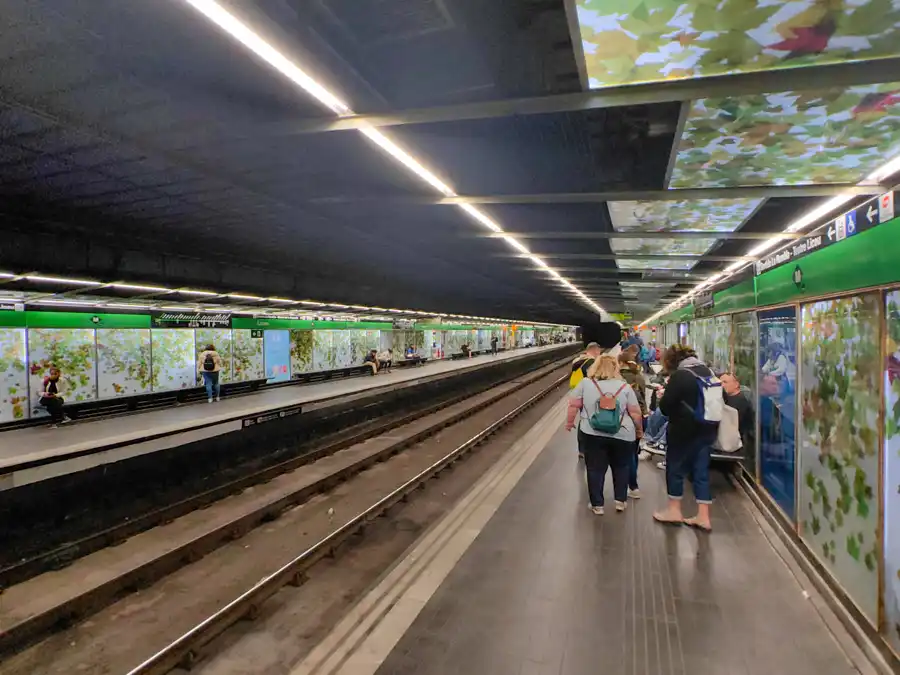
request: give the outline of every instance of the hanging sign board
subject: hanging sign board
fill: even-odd
[[[151,325],[155,328],[231,328],[231,313],[213,313],[168,311],[151,312]]]
[[[794,261],[816,251],[829,246],[886,222],[894,217],[893,200],[893,191],[873,200],[869,201],[850,212],[840,215],[816,233],[799,240],[780,251],[755,262],[755,274],[759,275],[769,270]]]

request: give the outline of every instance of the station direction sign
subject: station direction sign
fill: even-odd
[[[894,218],[894,193],[890,192],[881,196],[876,200],[870,200],[853,210],[837,217],[817,232],[795,242],[783,249],[760,260],[755,263],[755,274],[759,275],[767,271],[798,259],[823,248],[834,244]]]

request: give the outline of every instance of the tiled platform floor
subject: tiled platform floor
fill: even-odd
[[[576,464],[571,436],[560,432],[540,455],[378,670],[378,675],[595,675],[849,675],[857,672],[753,519],[745,499],[718,476],[713,535],[654,524],[650,514],[665,498],[663,473],[650,462],[641,462],[640,477],[644,498],[630,504],[627,513],[595,516],[588,509],[581,465]],[[612,502],[609,482],[607,504]]]

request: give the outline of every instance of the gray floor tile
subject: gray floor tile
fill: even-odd
[[[641,463],[640,478],[644,499],[630,503],[627,512],[596,517],[588,509],[582,466],[575,462],[570,436],[560,434],[535,462],[382,665],[377,674],[410,673],[417,675],[479,674],[556,675],[768,675],[785,671],[797,675],[852,675],[855,671],[751,517],[745,501],[720,475],[713,481],[717,494],[713,512],[715,532],[710,536],[684,528],[663,528],[652,522],[651,512],[665,501],[664,476],[650,462]],[[611,483],[606,498],[612,504]]]

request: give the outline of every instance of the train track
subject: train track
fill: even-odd
[[[275,477],[396,428],[437,412],[473,396],[472,387],[434,403],[398,413],[381,416],[355,425],[344,431],[328,435],[301,446],[289,457],[263,467],[243,468],[239,465],[234,470],[236,477],[222,481],[211,487],[194,491],[185,497],[177,498],[142,512],[133,513],[108,526],[101,526],[85,535],[76,534],[59,545],[51,545],[45,550],[29,554],[13,562],[0,566],[0,591],[52,570],[64,568],[79,558],[107,547],[116,545],[139,533],[168,522],[234,494],[237,494],[251,486],[269,481]],[[59,528],[69,528],[68,523],[60,523]],[[0,635],[0,652],[3,652],[3,641]]]
[[[330,554],[345,538],[456,461],[467,452],[555,388],[565,377],[558,374],[560,366],[569,362],[565,358],[525,377],[502,384],[463,401],[442,404],[437,411],[416,413],[404,418],[405,424],[390,423],[382,434],[376,435],[372,428],[360,435],[351,435],[316,451],[241,480],[241,487],[270,482],[273,488],[267,498],[254,500],[243,509],[239,508],[228,518],[209,527],[197,529],[182,540],[169,542],[162,553],[147,556],[96,585],[78,589],[61,600],[36,608],[27,616],[13,617],[0,636],[0,652],[11,653],[69,626],[137,590],[144,589],[188,564],[196,562],[216,549],[243,536],[260,525],[277,519],[287,510],[310,499],[313,495],[331,490],[371,467],[423,442],[443,430],[495,405],[524,388],[537,386],[540,390],[531,398],[426,468],[307,550],[289,564],[290,574],[281,569],[247,592],[253,600],[251,608],[240,611],[240,616],[252,615],[259,603],[285,583],[302,583],[306,568],[324,555]],[[196,639],[204,644],[230,624],[234,612],[247,601],[244,593],[222,613],[218,613],[155,657],[138,672],[164,672],[157,663],[161,660],[171,670],[172,654],[178,653],[175,662],[188,663],[196,656]],[[276,479],[315,461],[332,464],[318,474],[283,487],[276,484]],[[20,597],[33,596],[41,581],[39,576],[27,589],[28,583],[11,588],[3,598],[8,603],[15,603],[17,593]],[[79,577],[78,562],[66,571],[74,580]],[[137,537],[121,546],[140,547]],[[247,491],[231,499],[241,500]],[[233,486],[229,493],[233,494],[240,488]]]

